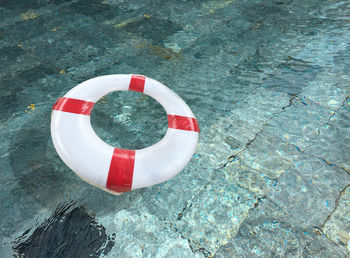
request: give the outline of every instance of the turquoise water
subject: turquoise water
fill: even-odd
[[[30,257],[232,257],[348,257],[350,253],[350,14],[350,1],[300,0],[186,1],[72,0],[0,1],[0,252],[3,257],[12,257],[15,253]],[[143,74],[162,82],[183,98],[197,117],[201,131],[196,153],[183,171],[173,179],[163,184],[114,197],[82,181],[58,158],[50,137],[50,112],[56,100],[82,81],[101,75],[120,73]],[[103,140],[117,147],[138,149],[154,144],[164,136],[167,126],[166,113],[154,99],[136,92],[118,92],[110,94],[96,104],[91,116],[94,129]]]

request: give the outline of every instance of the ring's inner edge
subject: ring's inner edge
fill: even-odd
[[[119,148],[133,150],[138,150],[147,148],[156,144],[163,140],[166,136],[168,130],[167,115],[165,107],[161,104],[153,97],[145,93],[125,90],[115,90],[109,92],[96,101],[92,109],[90,117],[90,124],[93,130],[101,140],[115,148]],[[106,107],[102,110],[95,109],[101,105],[106,105],[109,99],[114,110],[112,114]],[[119,105],[113,105],[117,101],[107,97],[112,94],[118,94]],[[118,132],[112,132],[110,127],[115,128],[115,124],[121,130]],[[143,124],[147,123],[142,129],[140,126],[140,121],[141,119]],[[121,96],[126,94],[134,96],[129,97]],[[130,143],[130,139],[135,139],[136,135],[136,140]],[[140,108],[140,103],[142,103],[143,109]],[[156,119],[159,114],[162,118]],[[135,95],[139,95],[139,97],[135,99]],[[125,135],[126,131],[128,131],[129,135]],[[143,101],[139,103],[134,103],[138,101]],[[109,128],[103,128],[107,125]],[[96,117],[98,118],[98,122],[96,121]],[[112,119],[114,123],[110,123]],[[156,122],[148,122],[151,120]],[[98,126],[98,124],[102,124],[102,126]],[[119,92],[123,92],[122,94],[117,93]],[[166,119],[163,119],[164,114]],[[104,117],[98,117],[102,115]],[[135,115],[138,117],[135,119]]]

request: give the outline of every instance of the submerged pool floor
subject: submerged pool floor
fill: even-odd
[[[0,0],[0,252],[2,257],[11,257],[16,253],[31,257],[241,257],[350,257],[350,2],[335,0],[241,0],[191,1],[71,0],[34,0],[12,1]],[[201,132],[196,153],[185,169],[177,176],[166,183],[114,197],[82,181],[58,158],[50,137],[50,112],[55,101],[80,82],[101,75],[119,73],[143,74],[167,85],[186,101],[198,119]],[[135,149],[146,147],[160,140],[167,130],[166,113],[155,100],[138,93],[117,92],[109,95],[97,103],[91,117],[95,132],[113,146]]]

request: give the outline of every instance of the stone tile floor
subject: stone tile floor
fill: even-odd
[[[30,0],[14,1],[0,0],[0,252],[4,258],[23,253],[27,257],[84,257],[88,254],[94,257],[311,257],[350,257],[350,7],[350,2],[337,0],[228,0],[198,1],[62,0]],[[197,151],[184,171],[166,183],[115,197],[83,182],[58,158],[51,141],[49,130],[51,108],[56,99],[80,82],[96,76],[117,73],[143,74],[162,82],[174,90],[189,104],[199,121],[201,132]],[[137,93],[111,93],[97,104],[92,113],[92,124],[98,135],[112,145],[127,148],[143,148],[160,140],[166,131],[166,115],[161,106],[152,99]]]

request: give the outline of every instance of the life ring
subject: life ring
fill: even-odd
[[[161,183],[170,179],[179,173],[190,160],[195,151],[196,145],[198,140],[199,128],[196,118],[189,107],[177,94],[161,83],[145,76],[139,75],[132,75],[118,74],[98,77],[85,81],[73,88],[63,97],[58,99],[53,107],[51,117],[51,135],[56,151],[64,162],[80,177],[87,182],[113,194],[117,194]],[[126,90],[137,91],[150,96],[160,103],[167,113],[168,123],[168,129],[165,136],[157,143],[143,149],[131,150],[116,148],[106,143],[97,136],[90,123],[90,114],[95,103],[105,95],[113,91],[124,91]]]

